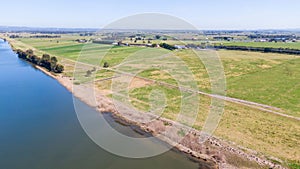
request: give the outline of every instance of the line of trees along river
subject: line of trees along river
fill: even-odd
[[[34,55],[33,51],[30,49],[26,51],[25,52],[19,49],[15,52],[18,54],[18,57],[39,66],[46,68],[46,69],[55,73],[62,73],[64,70],[64,66],[60,64],[57,63],[58,61],[56,57],[49,57],[51,56],[47,54],[43,54],[42,58],[38,57],[39,56]]]

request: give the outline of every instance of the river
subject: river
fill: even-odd
[[[160,169],[195,169],[203,166],[193,161],[185,154],[172,150],[155,157],[143,159],[132,159],[120,157],[112,154],[102,149],[91,141],[79,124],[73,105],[72,94],[56,81],[28,63],[19,59],[7,43],[0,39],[0,87],[1,91],[0,100],[0,169],[72,169],[139,169],[141,168],[146,169],[151,168]],[[122,125],[114,121],[110,115],[105,115],[111,125],[126,133],[134,133],[131,127]]]

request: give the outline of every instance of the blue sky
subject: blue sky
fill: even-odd
[[[7,1],[3,0],[1,4],[0,26],[23,26],[46,27],[66,27],[89,28],[100,28],[112,22],[124,17],[136,14],[148,12],[162,13],[172,15],[186,20],[200,29],[267,29],[300,28],[300,0],[207,0],[141,0],[86,0],[82,1],[70,0],[9,0]]]

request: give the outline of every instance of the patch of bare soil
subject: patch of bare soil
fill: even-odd
[[[133,78],[129,86],[129,89],[139,88],[147,86],[153,84],[153,82],[144,80],[140,78]]]

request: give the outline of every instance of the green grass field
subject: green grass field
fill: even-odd
[[[238,46],[255,47],[261,47],[278,48],[282,48],[295,49],[299,49],[300,51],[300,42],[276,42],[278,43],[272,42],[224,42],[223,45],[228,46]]]
[[[176,77],[184,83],[189,80],[183,73],[182,64],[178,65],[175,58],[181,59],[192,73],[198,88],[203,91],[210,92],[210,80],[205,66],[198,57],[200,55],[205,55],[205,51],[180,50],[167,56],[170,52],[164,49],[135,47],[112,47],[111,45],[91,44],[80,44],[73,41],[76,37],[70,35],[59,39],[59,44],[57,40],[43,39],[34,39],[26,38],[13,41],[13,45],[22,49],[35,48],[38,54],[47,53],[58,57],[62,60],[66,59],[91,64],[88,68],[83,67],[80,73],[81,82],[85,82],[91,79],[84,77],[86,70],[90,70],[94,66],[102,66],[104,62],[108,62],[110,70],[100,70],[96,72],[96,80],[99,80],[112,77],[119,74],[112,71],[116,69],[132,73],[136,73],[140,76],[167,83],[177,85],[170,72],[166,71],[160,71],[158,62],[149,59],[153,55],[162,55],[166,54],[166,57],[161,57],[169,64],[165,67],[176,72],[181,76]],[[220,58],[223,65],[227,83],[227,95],[233,97],[265,104],[280,108],[285,113],[300,118],[300,57],[291,55],[238,51],[231,51],[221,50],[216,53]],[[259,110],[232,103],[226,103],[225,111],[215,135],[243,146],[257,151],[266,155],[278,157],[286,163],[299,163],[300,155],[300,134],[300,125],[299,121],[264,112]],[[163,116],[170,119],[176,119],[180,105],[180,93],[178,88],[170,88],[153,83],[149,84],[137,83],[129,90],[130,102],[135,108],[140,110],[149,111],[151,106],[149,102],[153,96],[151,94],[153,90],[164,92],[167,99]],[[210,108],[210,99],[202,95],[200,101],[199,114],[194,127],[200,130],[204,123]],[[105,81],[100,81],[96,83],[98,89],[105,91],[110,98],[112,94],[106,91],[111,90],[112,79]],[[300,47],[297,43],[293,44],[267,43],[263,45],[276,45],[280,47],[290,46],[294,48]],[[143,62],[157,65],[152,67],[144,67]],[[68,71],[74,69],[74,64],[69,63]],[[136,72],[136,68],[145,68],[145,70],[140,72]],[[122,93],[125,91],[118,91]]]
[[[288,114],[300,117],[300,87],[299,83],[300,77],[300,70],[299,66],[300,58],[292,55],[268,54],[254,52],[228,51],[222,50],[218,52],[223,64],[227,83],[227,92],[228,96],[265,104],[277,107],[285,110]],[[111,67],[116,66],[123,61],[131,57],[140,51],[144,51],[144,48],[136,47],[112,47],[111,45],[91,44],[80,44],[73,41],[70,37],[66,37],[58,40],[50,39],[34,39],[28,38],[20,39],[20,42],[24,43],[23,47],[31,46],[40,51],[40,53],[44,52],[56,56],[76,61],[78,59],[82,62],[98,66],[107,61]],[[205,67],[194,52],[190,50],[175,51],[175,55],[185,62],[193,74],[200,90],[210,92],[210,81]],[[148,75],[146,71],[141,76],[157,80],[157,75],[153,75],[148,69]],[[172,83],[172,78],[160,79],[166,82]],[[136,56],[142,59],[148,55],[143,52],[141,56]],[[153,49],[148,52],[152,53],[162,49]],[[109,78],[112,74],[107,76],[101,75],[104,78]],[[200,51],[197,55],[201,55]]]

